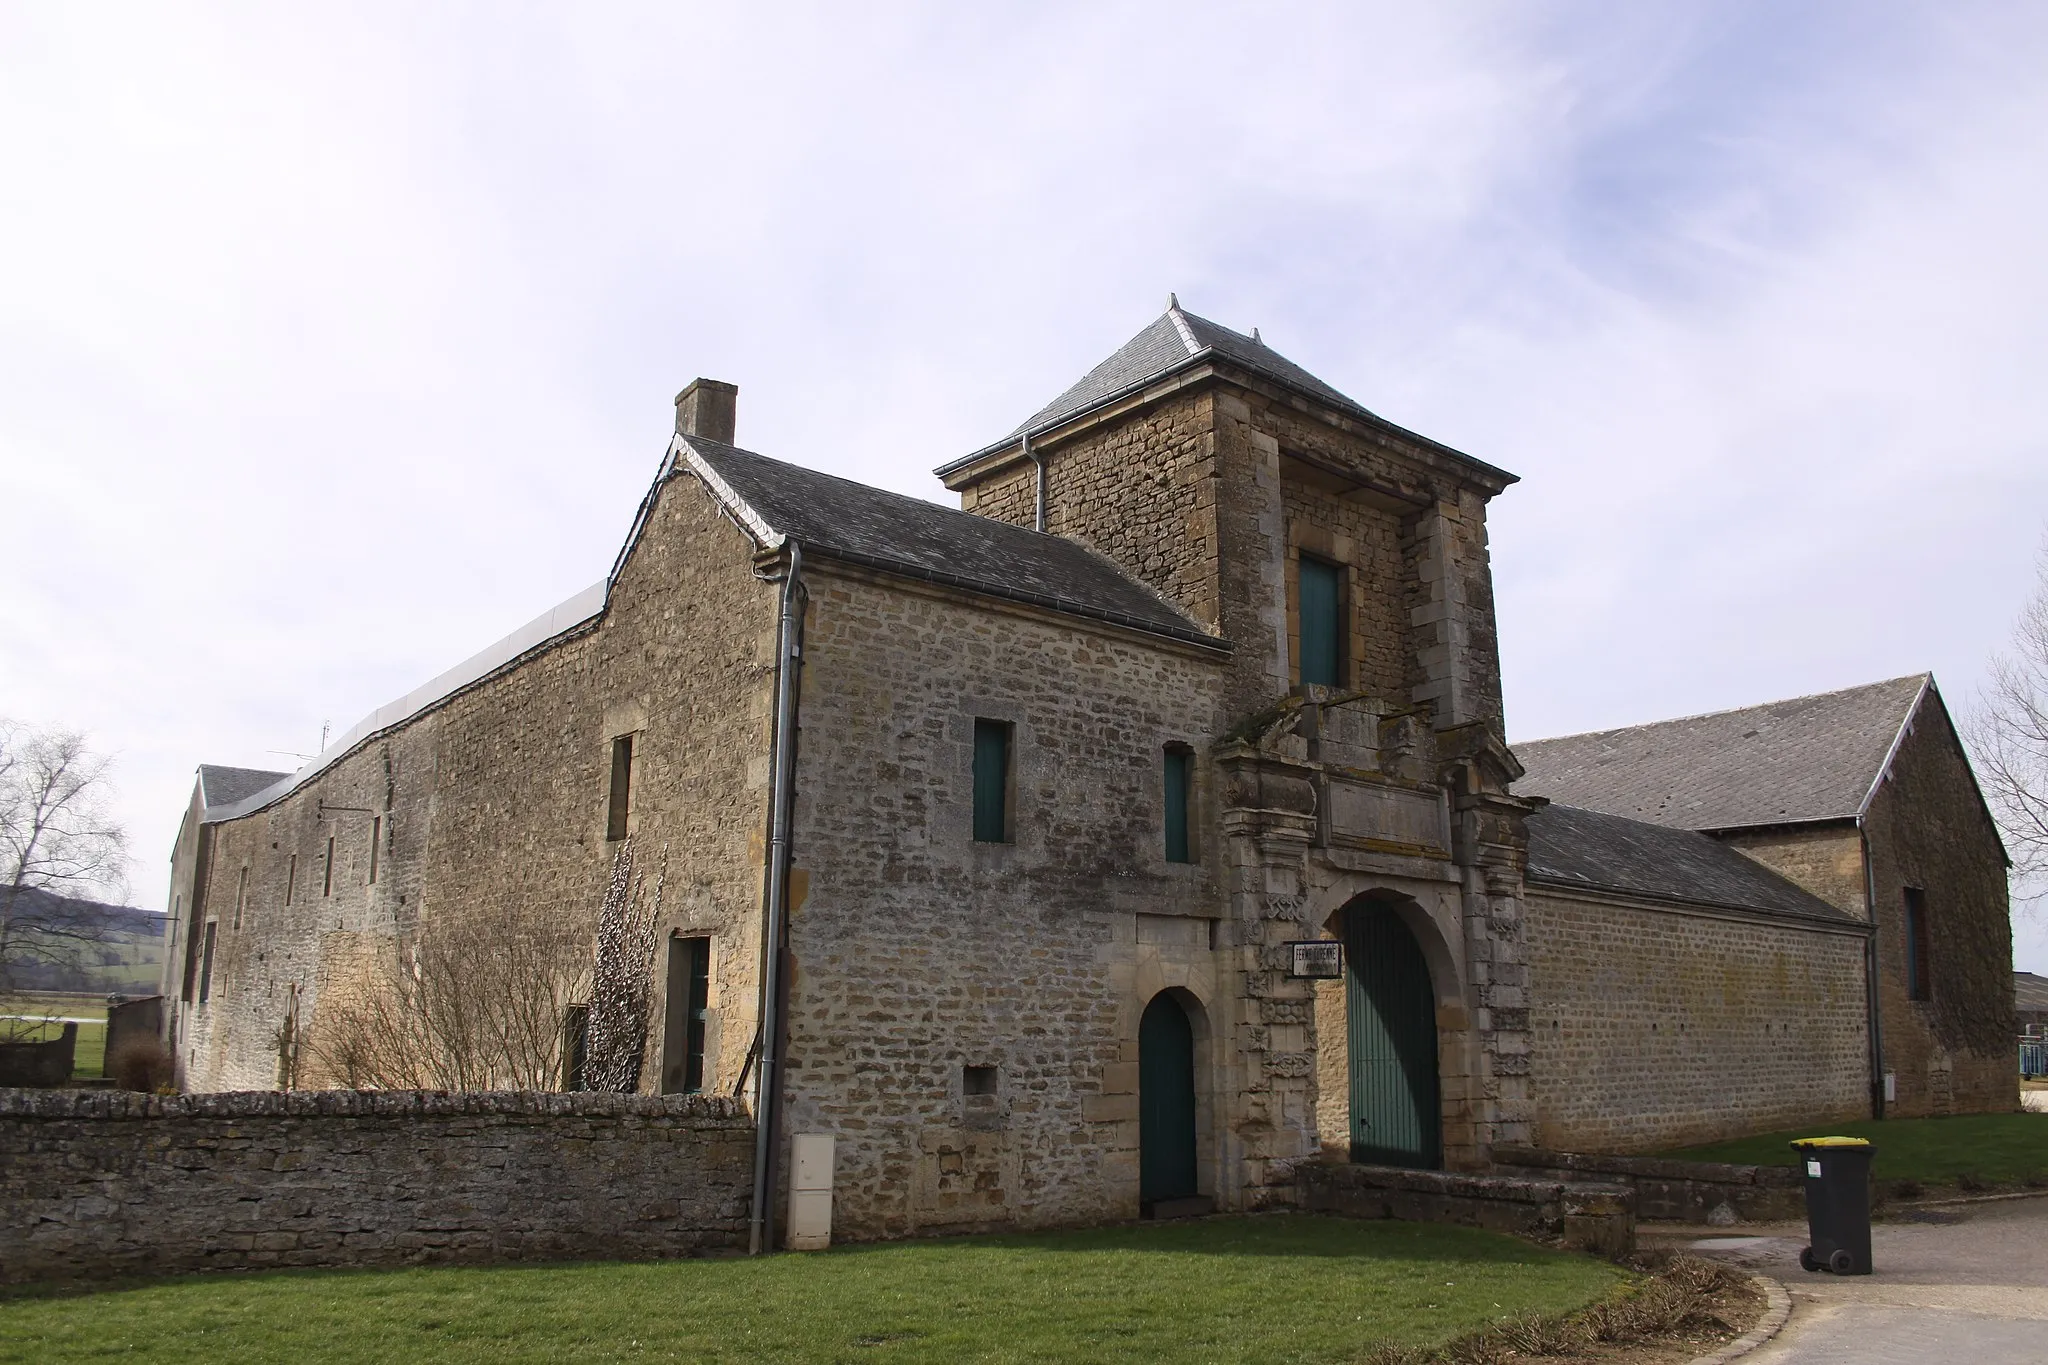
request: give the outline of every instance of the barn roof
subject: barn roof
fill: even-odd
[[[1529,849],[1528,876],[1531,883],[1580,888],[1850,924],[1861,922],[1718,840],[1704,834],[1553,803],[1533,813],[1528,819]]]
[[[1562,804],[1683,829],[1714,830],[1856,818],[1865,808],[1923,694],[1932,688],[1932,675],[1922,673],[1844,690],[1626,728],[1512,744],[1527,775],[1514,786],[1518,794],[1542,796]]]

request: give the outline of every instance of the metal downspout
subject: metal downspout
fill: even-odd
[[[749,1255],[758,1255],[769,1248],[776,1180],[777,1134],[781,1095],[779,1059],[783,1040],[786,984],[784,977],[787,932],[796,745],[798,688],[802,649],[803,599],[801,547],[791,540],[781,597],[778,640],[766,900],[763,937],[760,1052],[757,1070],[756,1135],[753,1194],[749,1223]]]
[[[1046,531],[1048,518],[1047,497],[1047,470],[1044,456],[1032,450],[1028,431],[1022,438],[1023,453],[1034,461],[1036,467],[1035,482],[1035,516],[1034,529],[1042,533]]]
[[[1866,892],[1866,912],[1871,931],[1866,941],[1866,998],[1871,1076],[1871,1110],[1873,1119],[1884,1119],[1886,1108],[1880,998],[1880,972],[1874,875],[1867,833],[1864,828],[1863,817],[1859,814],[1857,821]]]

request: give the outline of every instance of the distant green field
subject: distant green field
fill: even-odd
[[[0,1016],[27,1016],[54,1020],[39,1024],[18,1018],[0,1019],[0,1035],[13,1041],[34,1042],[61,1038],[64,1018],[91,1020],[79,1024],[73,1075],[91,1079],[103,1075],[107,1005],[104,994],[29,993],[0,999]]]
[[[1813,1125],[1808,1128],[1720,1142],[1659,1154],[1681,1160],[1788,1166],[1797,1159],[1789,1143],[1796,1137],[1837,1135],[1866,1138],[1874,1145],[1873,1172],[1878,1179],[1949,1185],[1971,1179],[2001,1186],[2048,1179],[2048,1114],[2011,1113],[1911,1119],[1867,1120]]]

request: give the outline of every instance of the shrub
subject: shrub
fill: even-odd
[[[167,1089],[175,1084],[175,1062],[171,1053],[161,1040],[153,1036],[125,1038],[107,1053],[104,1071],[124,1090],[152,1093]]]

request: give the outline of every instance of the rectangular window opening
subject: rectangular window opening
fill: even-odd
[[[379,849],[382,831],[382,816],[374,816],[371,825],[367,880],[369,884],[376,884],[379,868]]]
[[[1168,745],[1164,752],[1165,803],[1164,814],[1165,855],[1168,862],[1189,863],[1195,861],[1190,829],[1190,812],[1193,763],[1193,752],[1187,745]]]
[[[561,1088],[565,1093],[587,1090],[585,1076],[587,1053],[589,1006],[585,1004],[571,1004],[564,1011],[560,1044]]]
[[[606,837],[608,841],[619,841],[628,837],[633,754],[633,736],[621,735],[612,740],[612,750]]]
[[[1303,555],[1298,560],[1299,679],[1305,685],[1341,686],[1344,682],[1345,638],[1343,627],[1343,570],[1339,565]]]
[[[964,1095],[972,1096],[981,1095],[994,1096],[998,1091],[998,1068],[993,1065],[968,1065],[963,1068],[962,1089]]]
[[[297,858],[296,854],[290,854],[287,861],[287,881],[284,900],[285,906],[291,906],[294,902],[296,883],[296,872]]]
[[[710,953],[711,940],[707,937],[676,937],[669,939],[667,1006],[664,1027],[663,1093],[700,1093],[704,1087]]]
[[[242,924],[247,891],[249,869],[244,865],[239,871],[232,925],[234,929],[239,930]]]
[[[323,872],[323,886],[322,893],[323,897],[331,896],[333,883],[335,840],[333,836],[329,836],[326,843]]]
[[[973,839],[978,842],[1007,843],[1011,841],[1010,816],[1011,760],[1013,726],[1008,722],[976,718],[974,724],[972,787],[973,795]]]
[[[204,1004],[209,1000],[215,948],[217,921],[210,920],[205,924],[198,997],[199,1003]]]
[[[1194,838],[1188,826],[1188,808],[1194,804],[1194,750],[1186,745],[1166,745],[1165,750],[1165,860],[1171,864],[1192,864],[1194,860]]]
[[[1906,974],[1909,999],[1917,1001],[1931,1001],[1930,944],[1924,890],[1908,886],[1904,891],[1906,955]]]

